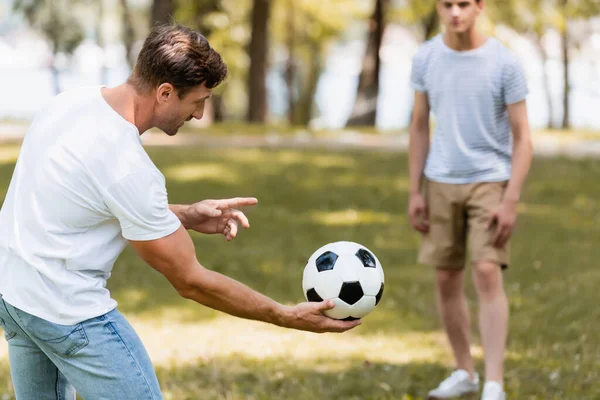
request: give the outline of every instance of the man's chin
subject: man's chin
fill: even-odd
[[[176,128],[160,128],[161,130],[169,136],[175,136],[178,132],[179,128],[178,127]]]

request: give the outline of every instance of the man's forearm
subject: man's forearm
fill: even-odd
[[[429,148],[429,129],[424,130],[411,129],[410,133],[409,152],[409,194],[416,194],[420,192],[421,185],[421,181]]]
[[[169,208],[177,217],[185,228],[188,229],[185,215],[186,211],[189,206],[190,205],[171,205],[170,203]]]
[[[189,278],[187,288],[179,292],[182,296],[219,311],[238,317],[265,322],[285,327],[289,319],[287,314],[291,312],[291,307],[286,307],[255,291],[243,284],[222,274],[200,267],[195,270],[194,276]]]
[[[522,135],[522,137],[515,137],[513,144],[512,174],[503,199],[515,202],[520,201],[521,191],[530,169],[532,161],[532,145],[528,135]]]

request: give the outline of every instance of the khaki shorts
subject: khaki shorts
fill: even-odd
[[[488,261],[498,263],[503,269],[508,267],[509,259],[509,244],[500,249],[493,246],[491,242],[493,237],[495,226],[488,229],[489,220],[492,213],[501,203],[508,182],[500,182],[464,184],[448,184],[424,180],[424,196],[429,209],[429,232],[423,235],[420,252],[418,259],[419,263],[440,267],[461,268],[465,267],[468,245],[472,262]]]

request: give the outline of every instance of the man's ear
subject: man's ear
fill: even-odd
[[[156,98],[157,102],[162,103],[168,101],[171,97],[176,95],[176,93],[175,89],[172,84],[168,83],[162,83],[157,89],[156,96],[158,97]]]

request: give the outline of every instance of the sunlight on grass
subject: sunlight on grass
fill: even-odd
[[[16,145],[6,145],[4,146],[0,146],[0,165],[6,165],[14,163],[17,159],[20,151],[20,146]]]
[[[352,359],[357,358],[377,362],[400,364],[416,361],[451,361],[450,354],[445,343],[445,336],[440,332],[430,332],[426,333],[414,332],[399,335],[381,334],[359,336],[352,333],[319,335],[310,333],[283,329],[262,323],[247,321],[227,316],[223,316],[206,323],[174,323],[169,318],[161,321],[131,318],[130,320],[150,352],[151,357],[157,366],[170,366],[196,362],[198,358],[244,357],[259,360],[278,358],[290,358],[309,366],[316,359],[331,358],[331,363],[321,363],[321,368],[329,371],[345,369]]]
[[[392,215],[390,213],[378,212],[367,210],[361,210],[347,209],[347,210],[331,212],[314,212],[310,214],[310,218],[315,222],[328,226],[349,226],[363,224],[383,224],[390,223],[392,219]]]
[[[237,183],[239,180],[239,176],[230,169],[220,164],[196,163],[198,164],[183,164],[167,168],[163,174],[168,178],[180,182],[188,182],[206,180],[210,180],[231,183]]]

